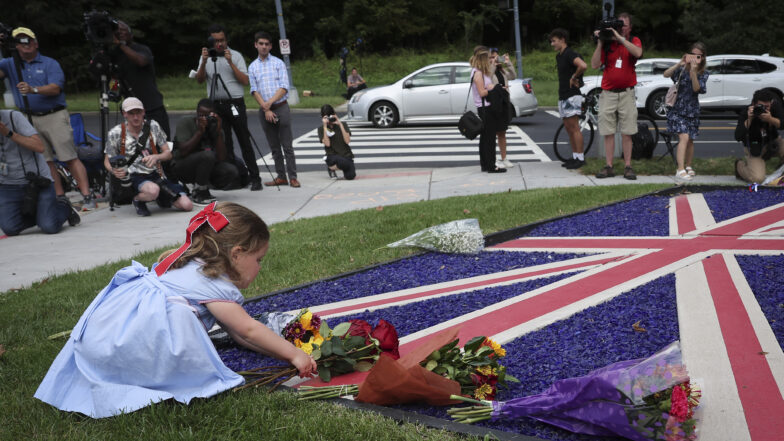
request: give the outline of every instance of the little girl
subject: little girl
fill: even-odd
[[[241,305],[244,298],[239,290],[248,287],[260,270],[260,263],[269,247],[269,232],[265,223],[252,211],[238,204],[213,202],[191,219],[183,247],[163,253],[152,273],[137,262],[118,271],[110,283],[92,302],[74,328],[68,341],[55,360],[34,396],[62,410],[80,412],[94,418],[101,418],[134,411],[151,404],[171,398],[187,404],[191,399],[208,397],[242,384],[244,380],[222,363],[207,333],[217,320],[240,345],[289,362],[297,368],[302,378],[317,372],[317,365],[311,357],[248,315]]]

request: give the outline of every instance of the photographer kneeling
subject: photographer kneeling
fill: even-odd
[[[331,105],[326,104],[321,107],[322,125],[318,127],[318,136],[325,147],[326,155],[324,159],[330,171],[330,176],[336,176],[335,171],[338,169],[342,170],[346,180],[352,180],[357,176],[353,159],[354,156],[349,145],[351,132],[349,128],[339,119]]]
[[[142,102],[137,98],[131,97],[125,99],[122,104],[122,114],[126,121],[111,129],[107,136],[104,164],[106,169],[121,181],[121,186],[130,189],[134,195],[132,201],[138,216],[151,216],[145,203],[155,200],[162,209],[173,206],[184,211],[190,211],[194,205],[187,196],[183,187],[165,179],[160,164],[173,158],[166,139],[166,135],[155,120],[145,120],[145,112]],[[112,197],[116,203],[118,197],[113,186]]]
[[[213,102],[206,98],[199,101],[197,105],[197,113],[195,117],[184,117],[178,123],[174,140],[174,163],[172,167],[177,178],[181,181],[187,183],[194,183],[193,202],[204,206],[216,200],[209,191],[210,185],[218,189],[227,190],[240,188],[240,182],[239,171],[235,164],[230,161],[225,144],[221,118],[216,114]]]
[[[737,178],[752,183],[760,183],[766,178],[766,170],[765,161],[773,156],[777,156],[780,162],[784,161],[784,142],[778,132],[782,127],[784,119],[784,109],[781,102],[772,91],[766,89],[756,90],[753,96],[752,103],[740,117],[735,132],[735,139],[743,143],[746,151],[746,158],[735,161],[735,174]]]
[[[15,236],[25,229],[37,224],[45,233],[52,234],[60,232],[65,221],[74,226],[80,222],[80,217],[72,207],[68,199],[64,197],[56,197],[50,170],[43,156],[44,144],[35,130],[22,113],[10,110],[0,110],[0,228],[7,236]]]

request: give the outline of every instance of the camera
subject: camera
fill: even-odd
[[[112,168],[124,170],[126,173],[124,177],[120,179],[122,187],[127,187],[131,185],[130,176],[128,172],[128,165],[127,158],[123,155],[117,155],[110,158],[109,161]]]
[[[752,111],[754,116],[757,117],[765,113],[766,110],[764,105],[762,104],[755,104]]]
[[[94,10],[84,13],[84,19],[83,28],[86,39],[96,46],[100,46],[107,47],[112,44],[114,37],[114,32],[118,29],[119,23],[116,19],[112,18],[107,11],[101,11]]]
[[[215,47],[215,41],[214,37],[210,36],[207,40],[208,56],[214,61],[216,60],[218,56],[222,56],[226,53],[224,51],[219,54],[217,49]]]
[[[26,216],[35,216],[37,209],[38,198],[40,190],[47,189],[52,181],[33,172],[27,172],[25,178],[28,182],[26,186],[25,186],[21,213]]]
[[[328,121],[331,123],[335,123],[337,121],[337,117],[335,115],[331,115],[328,117]]]
[[[605,42],[613,41],[614,37],[614,33],[609,29],[613,29],[620,34],[624,25],[624,21],[620,19],[613,17],[609,17],[600,21],[599,25],[596,27],[599,31],[599,39]]]

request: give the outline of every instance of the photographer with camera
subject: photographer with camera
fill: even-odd
[[[74,143],[69,114],[67,110],[64,90],[65,77],[61,67],[57,61],[39,53],[37,40],[33,30],[21,27],[13,30],[12,34],[19,57],[22,79],[18,77],[14,58],[10,57],[0,60],[0,79],[7,77],[16,87],[12,89],[17,107],[25,113],[44,143],[45,150],[43,154],[51,175],[59,177],[54,161],[55,157],[66,165],[75,178],[80,192],[83,198],[82,210],[94,210],[97,205],[90,189],[86,169],[78,157]],[[57,196],[64,196],[65,191],[59,178],[54,180],[54,189]]]
[[[199,101],[197,107],[197,112],[195,116],[182,118],[178,123],[174,140],[174,156],[172,168],[177,178],[183,182],[196,184],[192,195],[194,203],[201,205],[206,205],[216,200],[209,191],[209,186],[224,190],[234,188],[239,184],[239,172],[235,164],[228,159],[222,127],[222,119],[215,111],[214,103],[206,98]]]
[[[121,96],[126,97],[136,97],[143,103],[146,118],[157,122],[165,134],[167,140],[171,139],[170,124],[168,115],[165,108],[162,95],[158,89],[156,80],[153,55],[149,47],[134,41],[132,30],[129,25],[122,21],[116,20],[117,27],[113,34],[113,47],[110,53],[111,60],[116,68],[115,73],[119,80]]]
[[[601,179],[615,176],[613,161],[615,146],[614,136],[619,125],[622,138],[622,147],[625,164],[623,177],[629,180],[636,180],[636,175],[631,167],[632,135],[637,134],[637,113],[634,88],[637,82],[635,68],[636,61],[644,55],[639,37],[631,37],[632,24],[630,14],[622,13],[616,18],[608,18],[602,21],[594,34],[597,44],[591,59],[591,67],[598,70],[603,64],[602,91],[599,101],[599,131],[604,138],[606,166],[595,176]]]
[[[775,93],[768,89],[761,89],[754,92],[751,105],[740,115],[735,132],[735,139],[743,143],[745,148],[745,158],[736,160],[735,165],[735,173],[736,177],[750,183],[762,183],[766,176],[766,161],[774,156],[778,157],[780,163],[784,161],[784,142],[777,131],[781,129],[784,121],[784,107]]]
[[[122,187],[130,187],[133,195],[132,201],[138,216],[151,216],[145,202],[156,201],[161,208],[175,207],[184,211],[190,211],[193,206],[183,187],[167,180],[162,172],[161,163],[169,160],[173,157],[166,141],[166,135],[155,120],[145,120],[145,111],[142,103],[137,97],[125,98],[122,104],[122,113],[125,121],[110,130],[107,137],[104,166],[119,182]],[[116,200],[118,187],[112,185],[112,198]]]
[[[317,131],[318,137],[324,145],[326,154],[324,158],[328,168],[330,176],[336,178],[336,170],[342,170],[345,180],[353,180],[356,176],[356,171],[353,159],[354,155],[349,146],[351,131],[339,118],[331,105],[325,104],[321,108],[322,125],[318,127]]]
[[[215,113],[221,117],[228,159],[238,166],[243,187],[249,181],[251,191],[263,190],[255,154],[252,148],[247,121],[246,106],[244,100],[245,86],[249,85],[246,63],[241,53],[228,47],[228,37],[222,25],[214,24],[209,27],[208,47],[203,47],[196,77],[198,84],[207,81],[207,95],[215,104]],[[244,163],[235,160],[232,133],[232,127],[238,139]]]
[[[15,236],[25,229],[37,225],[44,233],[52,234],[60,232],[65,221],[74,226],[80,222],[80,218],[65,196],[56,197],[49,168],[44,165],[45,160],[42,154],[46,148],[34,128],[21,112],[10,110],[0,110],[0,228],[6,236]]]

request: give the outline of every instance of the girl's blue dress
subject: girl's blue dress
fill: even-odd
[[[236,287],[228,280],[207,278],[199,270],[202,264],[192,261],[182,268],[169,271],[159,278],[137,262],[118,271],[110,283],[94,300],[80,318],[67,342],[53,363],[34,396],[62,410],[82,413],[94,418],[101,418],[134,411],[151,404],[171,398],[187,404],[191,399],[208,397],[242,384],[244,379],[223,364],[206,332],[216,321],[204,305],[211,302],[242,302],[244,298]]]

